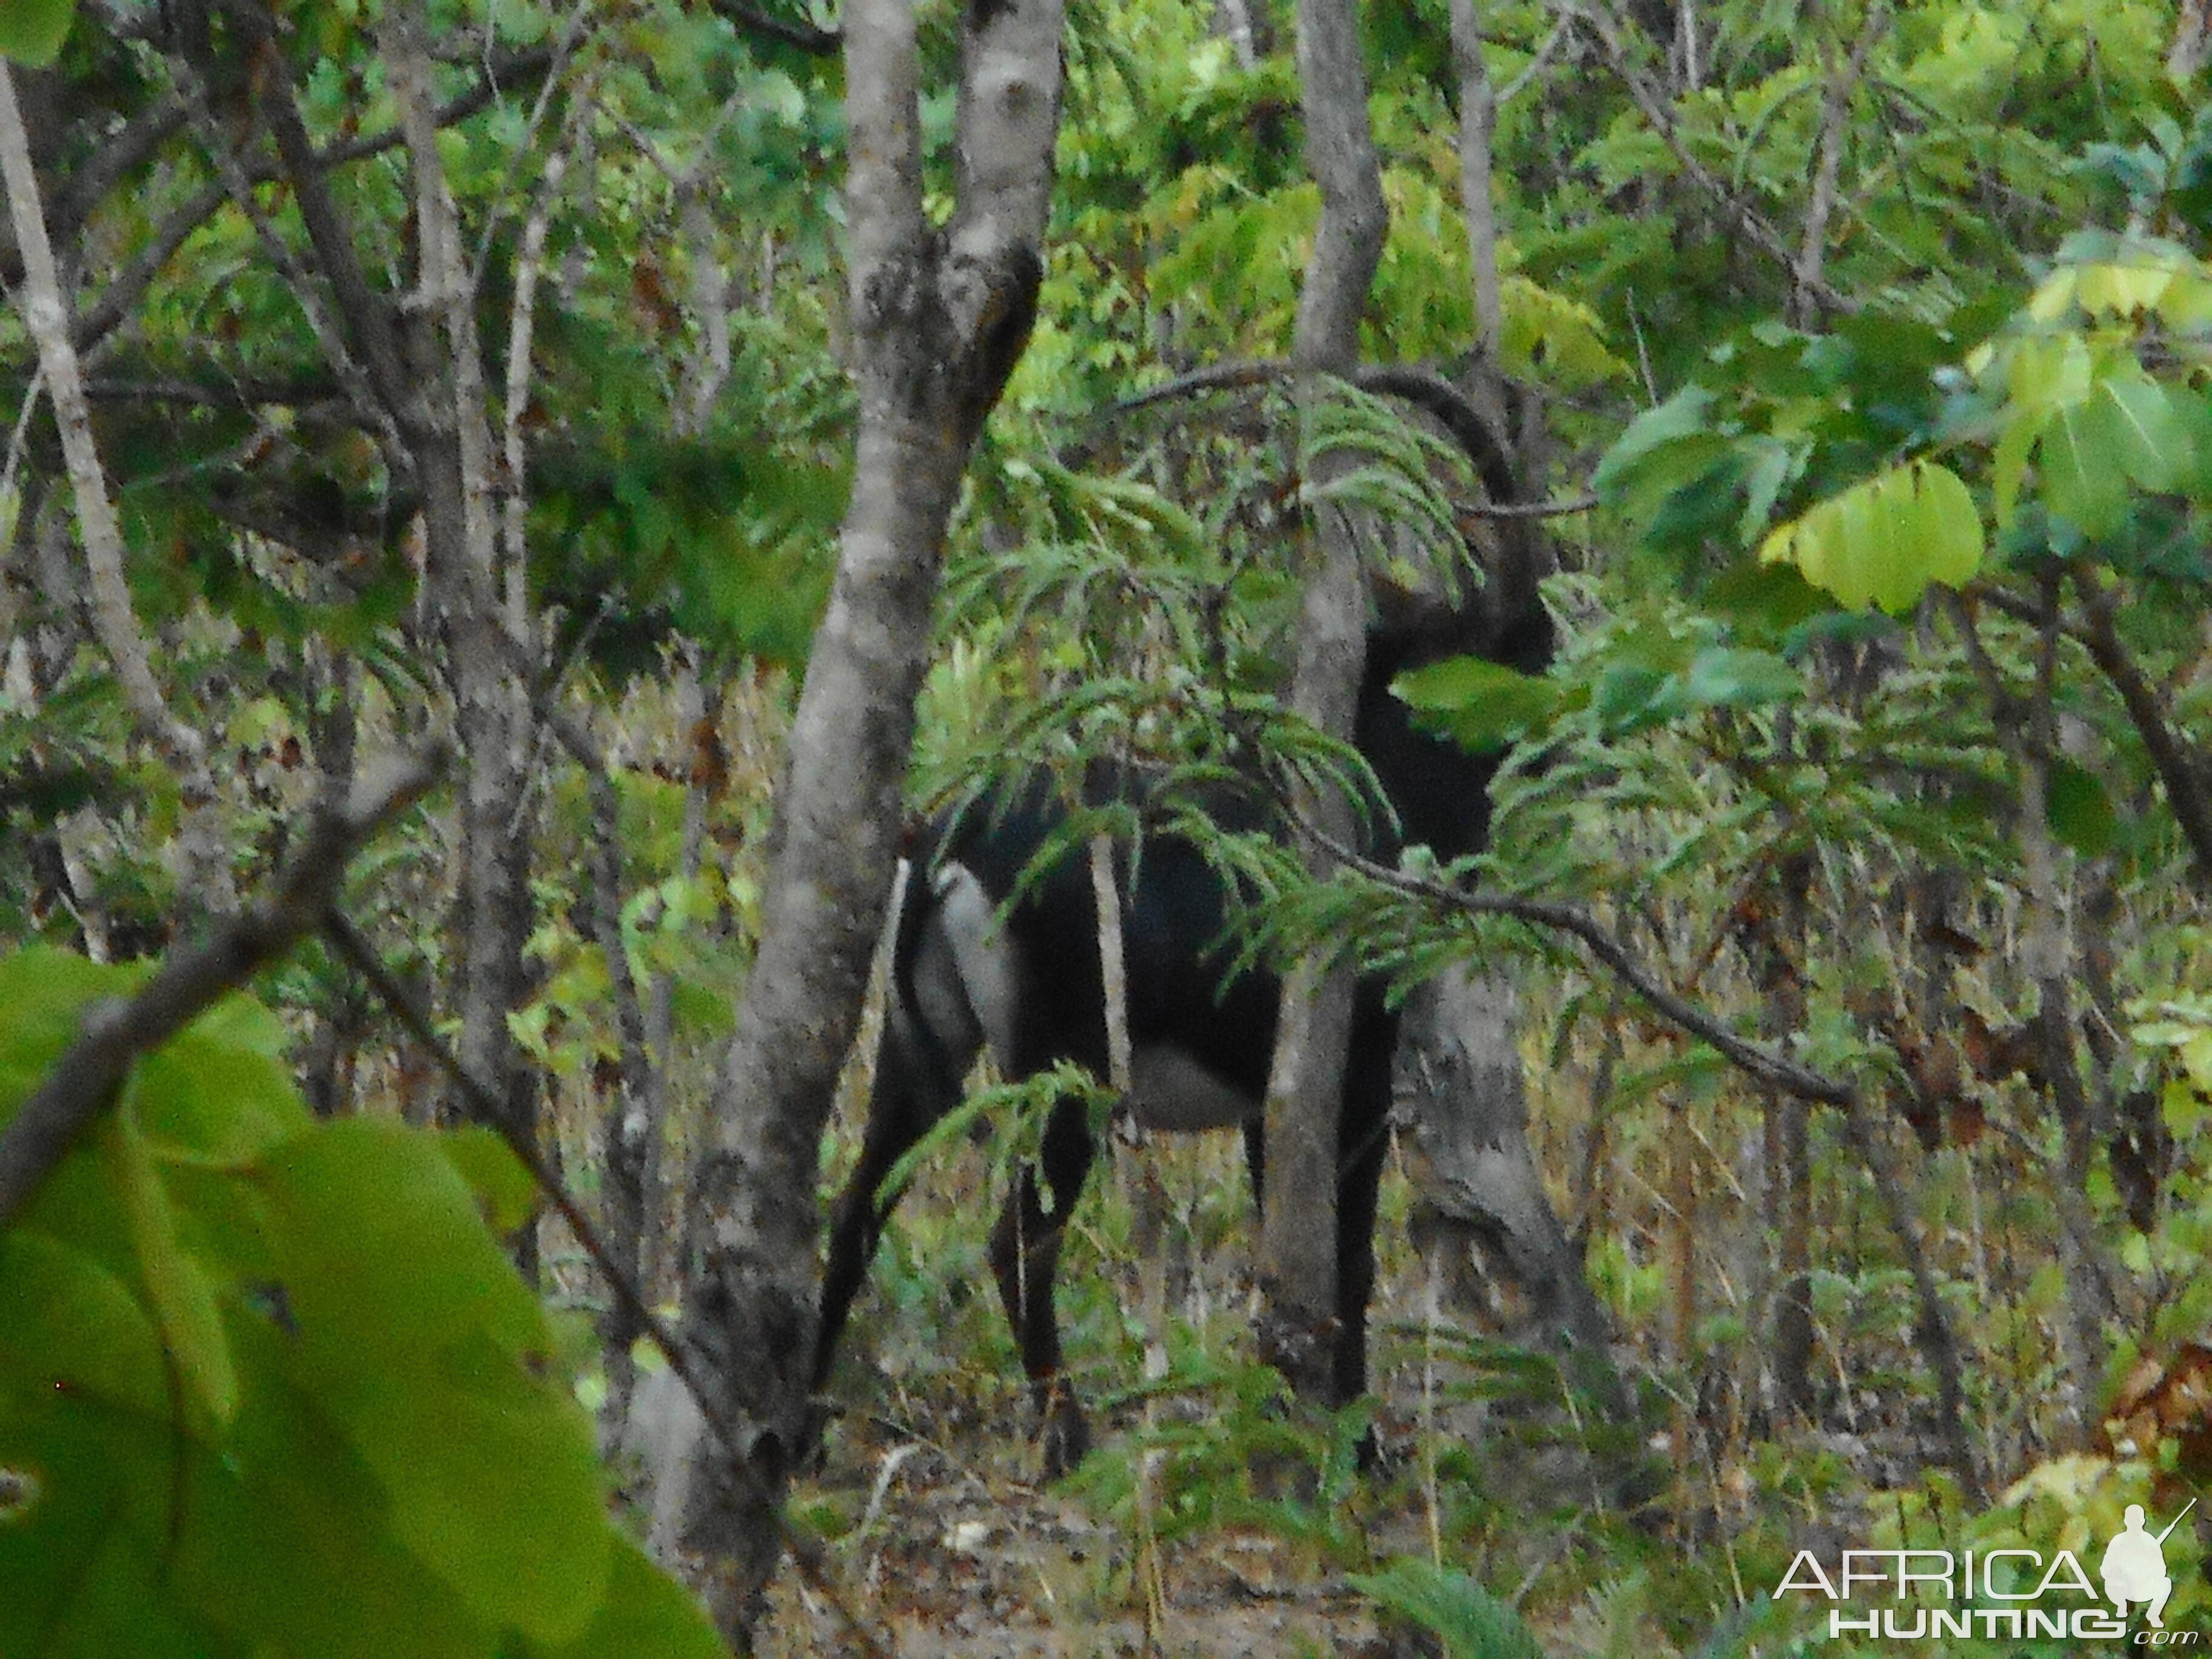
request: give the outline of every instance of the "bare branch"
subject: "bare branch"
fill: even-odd
[[[1566,903],[1468,890],[1382,865],[1344,844],[1331,848],[1342,863],[1362,877],[1399,892],[1435,902],[1471,916],[1503,916],[1573,938],[1669,1023],[1706,1042],[1755,1080],[1807,1100],[1847,1107],[1860,1098],[1853,1085],[1814,1071],[1738,1035],[1710,1013],[1670,989],[1624,943],[1585,911]]]
[[[1869,53],[1888,25],[1889,14],[1885,5],[1871,7],[1846,62],[1832,69],[1825,92],[1816,155],[1814,192],[1802,230],[1800,251],[1793,269],[1794,289],[1790,301],[1791,320],[1800,327],[1811,327],[1817,320],[1819,291],[1825,287],[1823,277],[1828,228],[1833,210],[1850,99],[1863,75]]]
[[[1565,0],[1565,3],[1588,21],[1607,62],[1653,131],[1661,137],[1686,175],[1731,216],[1751,243],[1796,278],[1797,259],[1774,227],[1747,201],[1691,153],[1669,109],[1629,60],[1618,25],[1601,1],[1585,10]],[[1860,308],[1856,301],[1817,279],[1806,289],[1832,311],[1854,315]]]
[[[329,188],[325,168],[312,143],[296,95],[290,59],[276,37],[274,22],[258,0],[234,0],[228,9],[258,56],[258,104],[270,129],[322,277],[337,301],[337,310],[368,373],[372,387],[396,419],[410,406],[410,381],[391,303],[368,283],[350,229]]]
[[[2106,588],[2086,561],[2075,562],[2069,573],[2084,606],[2087,624],[2076,635],[2121,699],[2166,788],[2168,803],[2192,852],[2191,864],[2199,896],[2212,896],[2212,796],[2208,796],[2203,757],[2189,752],[2167,720],[2157,694],[2141,672],[2118,636],[2114,616],[2120,596],[2117,588]]]
[[[740,33],[759,35],[816,56],[832,56],[840,51],[843,44],[843,32],[778,18],[736,0],[709,0],[709,9],[718,16],[732,23]]]
[[[36,345],[70,477],[88,579],[88,607],[94,629],[113,665],[135,720],[162,754],[179,780],[186,810],[178,841],[185,879],[196,901],[220,912],[236,906],[227,847],[210,817],[216,793],[202,735],[173,714],[152,672],[149,651],[124,573],[124,539],[99,455],[69,323],[70,308],[61,289],[11,70],[0,63],[0,162],[25,275],[19,301],[27,328]]]
[[[69,1149],[108,1105],[137,1057],[160,1046],[224,995],[284,955],[299,939],[319,927],[335,898],[349,859],[380,826],[422,795],[434,781],[444,757],[435,752],[397,763],[362,786],[343,807],[325,802],[316,809],[305,836],[263,896],[221,922],[205,941],[174,953],[135,998],[100,1002],[87,1012],[80,1036],[0,1135],[0,1226],[12,1219]]]

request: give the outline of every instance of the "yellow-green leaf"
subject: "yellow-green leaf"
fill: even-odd
[[[1984,543],[1980,517],[1965,485],[1946,468],[1922,459],[1860,483],[1771,533],[1759,551],[1763,563],[1792,562],[1813,582],[1852,609],[1874,603],[1895,615],[1912,608],[1931,581],[1956,586],[1972,578],[1982,562]]]
[[[132,1240],[162,1334],[185,1387],[216,1424],[229,1423],[238,1406],[238,1382],[213,1285],[200,1264],[185,1251],[179,1235],[174,1211],[131,1099],[133,1087],[127,1085],[124,1102],[102,1124],[102,1139],[123,1198]]]
[[[0,56],[30,68],[44,68],[52,64],[58,56],[73,21],[75,0],[0,0]]]

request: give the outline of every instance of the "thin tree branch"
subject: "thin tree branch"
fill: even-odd
[[[1804,1066],[1735,1033],[1713,1016],[1668,988],[1626,945],[1581,908],[1561,902],[1466,890],[1381,864],[1340,843],[1330,849],[1348,869],[1390,890],[1447,906],[1471,916],[1501,916],[1572,937],[1668,1022],[1711,1045],[1737,1067],[1762,1084],[1821,1103],[1848,1107],[1860,1097],[1855,1085]]]
[[[178,842],[186,881],[197,901],[218,912],[236,905],[226,844],[210,817],[216,794],[204,737],[174,714],[152,672],[147,640],[137,618],[124,571],[124,538],[97,448],[69,320],[70,309],[62,291],[10,68],[0,63],[0,164],[25,273],[19,300],[27,330],[33,337],[52,406],[75,503],[88,579],[90,617],[138,725],[162,754],[178,778],[185,809]]]
[[[234,191],[224,182],[209,185],[164,219],[125,268],[109,281],[95,303],[79,316],[74,334],[79,351],[89,355],[123,320],[154,279],[189,236],[209,220]],[[441,106],[435,118],[441,129],[455,124],[486,109],[501,95],[500,74],[526,74],[553,61],[550,52],[520,52],[490,67],[483,82]],[[317,165],[325,170],[380,154],[402,143],[404,133],[397,127],[379,134],[349,140],[319,152]],[[110,170],[97,188],[75,181],[65,200],[78,204],[78,222],[88,216],[100,197],[112,187],[121,171],[143,156],[131,156]],[[172,118],[147,130],[159,140],[165,139],[191,118],[182,100],[161,106]],[[243,176],[252,183],[267,182],[279,176],[279,168],[265,161],[244,167]]]
[[[1662,139],[1686,175],[1734,219],[1748,240],[1796,279],[1797,258],[1771,223],[1691,153],[1670,111],[1630,62],[1617,25],[1602,2],[1584,10],[1572,0],[1564,0],[1565,6],[1590,23],[1602,54],[1654,131]],[[1831,310],[1853,315],[1861,308],[1856,301],[1817,280],[1806,289]]]
[[[107,1107],[137,1057],[166,1042],[226,994],[238,988],[323,923],[352,856],[378,828],[425,793],[439,773],[443,754],[435,752],[397,763],[358,788],[344,805],[325,802],[314,810],[306,835],[263,896],[222,921],[204,942],[173,953],[136,997],[98,1002],[87,1011],[79,1036],[0,1135],[0,1226],[10,1222],[68,1150]]]
[[[414,399],[390,300],[370,286],[349,228],[328,186],[325,170],[312,143],[297,98],[290,59],[276,37],[275,24],[258,0],[233,0],[227,9],[258,57],[258,103],[270,132],[322,277],[337,301],[337,307],[379,398],[401,424]]]
[[[1946,1449],[1946,1457],[1970,1498],[1978,1504],[1985,1501],[1980,1474],[1973,1458],[1967,1425],[1971,1419],[1963,1381],[1965,1365],[1906,1193],[1889,1150],[1860,1101],[1844,1102],[1845,1131],[1869,1175],[1913,1281],[1919,1310],[1919,1334],[1936,1377],[1942,1420],[1938,1431]]]
[[[1792,320],[1798,327],[1810,328],[1817,320],[1819,290],[1822,289],[1828,227],[1832,215],[1851,96],[1863,76],[1867,58],[1890,21],[1886,5],[1871,6],[1846,63],[1832,70],[1824,95],[1820,128],[1817,143],[1814,191],[1802,228],[1799,253],[1793,268]]]
[[[364,425],[380,438],[394,463],[405,460],[405,448],[390,409],[348,344],[345,333],[302,263],[261,208],[254,194],[254,181],[230,146],[216,116],[198,68],[180,59],[172,62],[195,128],[229,198],[244,216],[297,303],[326,360]]]
[[[814,56],[835,56],[843,46],[843,32],[779,18],[743,3],[741,0],[708,0],[709,9],[716,15],[732,24],[740,33],[763,36]]]
[[[2212,797],[2208,795],[2203,757],[2189,753],[2167,721],[2158,694],[2142,675],[2118,636],[2115,619],[2118,591],[2106,588],[2087,561],[2076,561],[2069,574],[2082,600],[2087,623],[2075,635],[2120,697],[2166,790],[2168,803],[2191,848],[2194,884],[2200,898],[2212,897]]]
[[[1514,78],[1497,92],[1495,101],[1500,109],[1525,90],[1543,70],[1571,33],[1572,15],[1562,15],[1555,22],[1552,30],[1532,58]]]
[[[634,1278],[619,1270],[599,1231],[538,1146],[526,1125],[519,1124],[495,1092],[469,1072],[446,1042],[431,1018],[351,921],[333,908],[325,909],[318,920],[323,936],[365,981],[453,1085],[470,1108],[471,1118],[490,1127],[526,1170],[545,1199],[568,1227],[632,1322],[653,1340],[728,1458],[733,1478],[765,1495],[768,1488],[741,1436],[716,1407],[685,1347],[647,1304]],[[820,1595],[870,1659],[892,1659],[889,1650],[854,1610],[840,1589],[824,1578],[815,1554],[792,1536],[780,1506],[769,1498],[769,1509],[810,1587]]]

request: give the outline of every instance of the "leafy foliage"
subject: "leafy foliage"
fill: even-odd
[[[312,1121],[288,1079],[283,1032],[258,1004],[234,997],[139,1064],[97,1137],[72,1152],[0,1242],[0,1458],[14,1495],[0,1528],[0,1649],[24,1657],[125,1653],[520,1656],[720,1651],[688,1601],[610,1526],[591,1429],[568,1391],[555,1330],[484,1222],[524,1218],[528,1178],[482,1131],[450,1141],[376,1118]],[[39,947],[0,962],[0,1122],[11,1115],[102,998],[128,994],[142,975]]]

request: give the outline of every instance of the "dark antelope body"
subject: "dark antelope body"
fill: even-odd
[[[1002,1073],[1020,1079],[1069,1059],[1103,1079],[1109,1072],[1097,921],[1091,871],[1081,855],[1062,858],[1009,909],[1001,908],[1063,818],[1042,790],[927,826],[901,867],[895,893],[890,994],[860,1158],[834,1211],[812,1378],[817,1394],[897,1194],[878,1191],[896,1163],[959,1099],[974,1062],[987,1045]],[[1118,861],[1134,1115],[1146,1127],[1180,1131],[1242,1126],[1255,1195],[1265,1176],[1261,1117],[1274,1042],[1281,982],[1262,966],[1231,977],[1230,897],[1200,851],[1165,832],[1146,839],[1140,859]],[[1403,669],[1470,651],[1534,672],[1549,660],[1553,629],[1535,591],[1534,538],[1498,538],[1486,550],[1486,578],[1448,607],[1435,600],[1387,604],[1371,630],[1354,740],[1396,811],[1405,842],[1428,844],[1445,860],[1480,848],[1488,830],[1487,786],[1498,763],[1415,731],[1388,684]],[[1089,1449],[1085,1418],[1065,1382],[1052,1288],[1062,1237],[1097,1152],[1085,1108],[1066,1100],[1049,1114],[1037,1168],[1024,1170],[991,1237],[990,1260],[1042,1417],[1048,1473],[1070,1469]],[[1333,1382],[1340,1404],[1365,1390],[1366,1311],[1374,1275],[1373,1229],[1399,1024],[1376,981],[1358,988],[1339,1124],[1339,1308]],[[1268,822],[1257,787],[1215,812],[1232,830]]]

